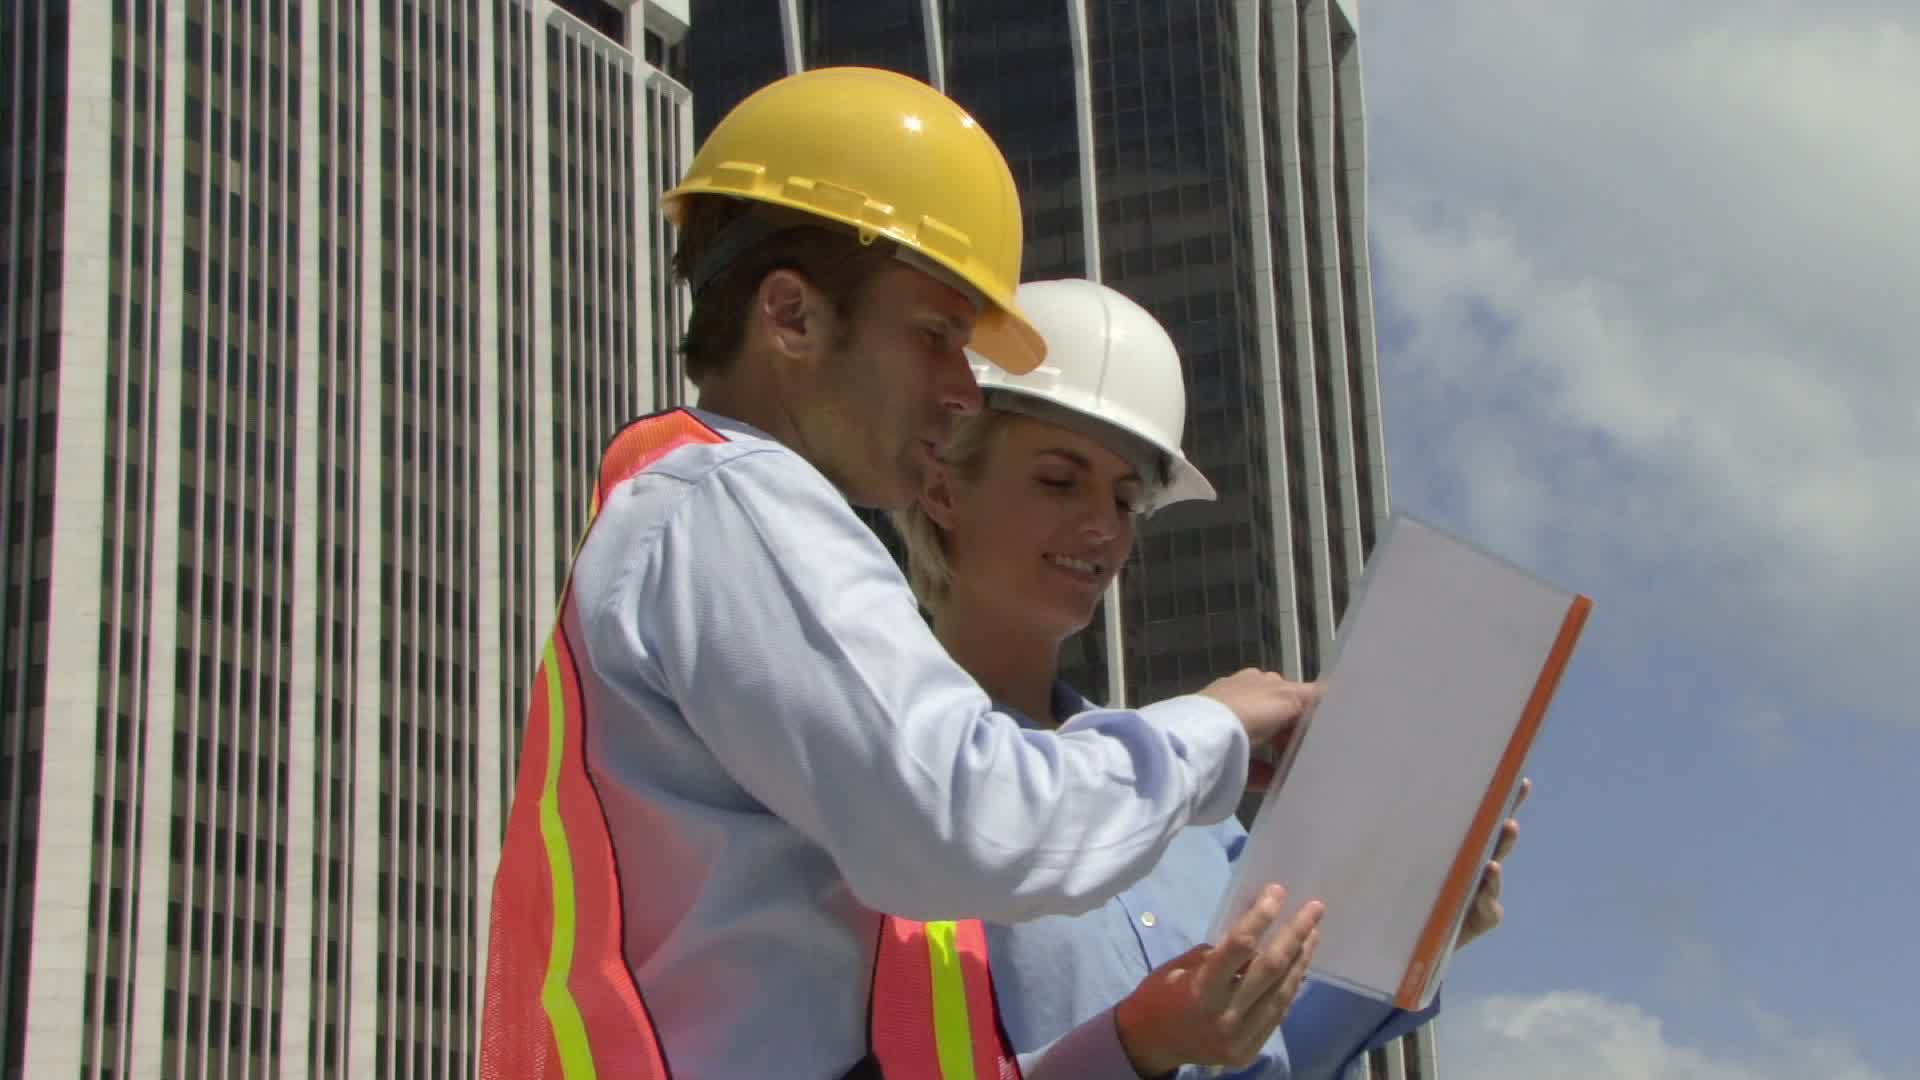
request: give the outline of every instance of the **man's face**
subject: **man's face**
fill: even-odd
[[[949,286],[904,264],[891,262],[868,281],[851,318],[798,394],[790,395],[791,416],[811,461],[836,483],[855,505],[881,509],[903,508],[917,497],[927,472],[945,443],[954,417],[979,410],[982,398],[963,350],[971,335],[976,312],[967,298]]]

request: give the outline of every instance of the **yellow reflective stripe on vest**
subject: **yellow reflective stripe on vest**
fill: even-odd
[[[943,1080],[975,1080],[973,1051],[966,990],[956,940],[956,925],[953,921],[925,922],[924,928],[929,954],[936,1046]]]
[[[595,1080],[594,1060],[581,1014],[568,985],[574,951],[576,919],[573,873],[566,832],[559,805],[558,788],[562,757],[565,752],[565,698],[557,651],[550,639],[542,665],[548,700],[548,742],[546,770],[539,806],[541,832],[544,840],[551,880],[553,917],[551,950],[541,998],[554,1034],[564,1076],[569,1080]]]

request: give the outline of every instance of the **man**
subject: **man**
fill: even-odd
[[[911,78],[867,69],[823,69],[781,80],[740,104],[714,131],[666,206],[683,233],[675,267],[695,296],[684,348],[700,407],[640,422],[609,449],[592,526],[579,552],[530,718],[529,747],[496,887],[484,1057],[504,1076],[510,1059],[637,1068],[618,1050],[625,1028],[650,1022],[675,1077],[840,1077],[868,1054],[868,1001],[883,916],[1011,920],[1089,909],[1148,871],[1181,827],[1230,815],[1246,783],[1248,748],[1290,728],[1312,691],[1268,673],[1242,672],[1193,695],[1133,711],[1094,711],[1053,733],[1028,732],[999,712],[931,636],[898,569],[848,504],[894,509],[912,501],[953,417],[981,405],[963,346],[1017,373],[1041,363],[1045,346],[1015,306],[1022,227],[1013,176],[992,140],[950,100]],[[536,949],[517,928],[531,921],[545,929]]]

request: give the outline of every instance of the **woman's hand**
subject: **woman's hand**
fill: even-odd
[[[1455,943],[1456,950],[1497,927],[1503,919],[1504,911],[1501,899],[1503,876],[1503,862],[1510,854],[1518,839],[1519,827],[1517,820],[1510,817],[1503,825],[1491,859],[1484,869]],[[1516,811],[1530,793],[1531,781],[1523,778],[1515,804]]]
[[[1187,1064],[1244,1066],[1252,1062],[1286,1015],[1305,978],[1318,938],[1323,905],[1311,901],[1279,928],[1263,948],[1260,943],[1282,910],[1286,893],[1282,886],[1268,885],[1220,946],[1200,945],[1153,971],[1114,1011],[1121,1046],[1140,1077],[1154,1077]]]

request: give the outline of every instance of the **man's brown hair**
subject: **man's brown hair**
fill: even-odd
[[[700,264],[728,228],[751,213],[767,213],[752,203],[722,196],[698,195],[686,197],[673,268],[675,275],[697,289],[681,346],[687,376],[696,386],[729,368],[741,346],[754,296],[766,275],[780,269],[793,269],[829,298],[846,334],[865,285],[893,255],[894,243],[884,239],[864,243],[849,229],[833,226],[793,225],[780,218],[772,232],[721,268],[706,268]],[[705,283],[693,280],[697,270],[711,275]]]

